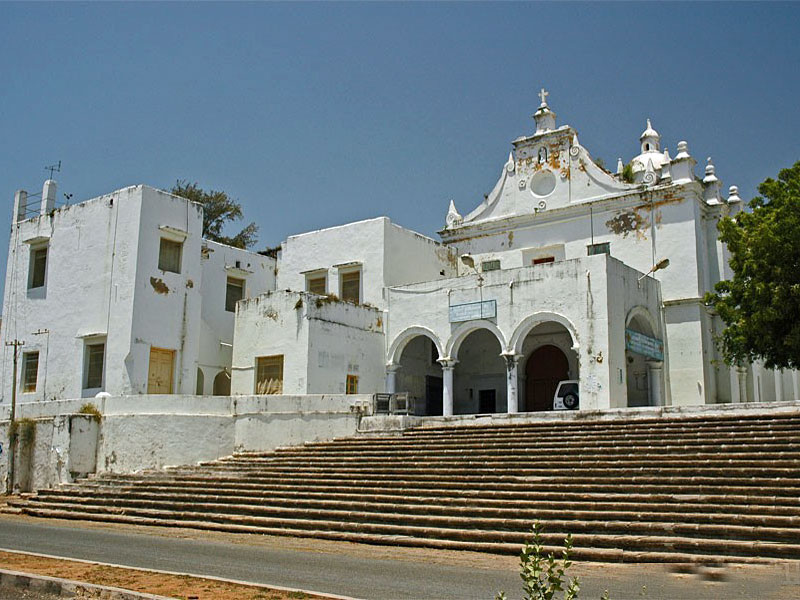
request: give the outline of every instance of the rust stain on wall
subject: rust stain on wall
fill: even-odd
[[[682,203],[685,199],[681,197],[676,197],[673,191],[667,190],[661,199],[641,204],[627,211],[621,211],[613,218],[606,222],[606,226],[614,233],[626,237],[630,233],[635,233],[638,239],[647,240],[646,232],[650,225],[650,210],[654,212],[653,216],[656,226],[661,225],[663,218],[662,212],[658,209],[668,205]]]
[[[150,280],[151,285],[156,293],[167,295],[170,291],[167,285],[159,278],[151,277]]]

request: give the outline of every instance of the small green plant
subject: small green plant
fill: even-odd
[[[325,305],[340,301],[339,297],[335,294],[326,294],[316,298],[315,303],[316,307],[320,308]]]
[[[520,575],[523,581],[524,600],[556,600],[557,592],[564,592],[563,600],[577,600],[580,587],[577,576],[567,581],[566,572],[573,563],[569,558],[573,545],[570,533],[566,537],[560,563],[552,553],[545,554],[542,538],[543,526],[537,520],[532,527],[533,539],[526,543],[520,555]],[[496,595],[496,600],[507,600],[506,594],[502,591]],[[601,600],[608,600],[608,591],[601,596]]]
[[[102,415],[98,408],[91,402],[86,402],[88,403],[83,404],[78,411],[78,414],[86,415],[90,416],[94,421],[99,423],[101,419]]]
[[[632,163],[627,163],[624,167],[622,173],[622,178],[624,182],[629,183],[634,183],[634,174],[633,170]]]

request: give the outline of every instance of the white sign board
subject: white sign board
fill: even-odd
[[[451,323],[482,319],[490,319],[496,317],[496,300],[488,300],[486,301],[455,305],[450,305],[449,320]]]

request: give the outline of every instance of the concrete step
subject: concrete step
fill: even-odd
[[[445,547],[436,542],[467,542],[473,545],[472,549],[480,550],[479,544],[492,544],[498,551],[502,548],[507,552],[516,553],[529,536],[527,532],[452,528],[382,523],[344,522],[325,520],[290,519],[175,511],[135,510],[98,512],[57,510],[32,506],[24,509],[26,513],[46,517],[94,520],[213,529],[225,531],[246,531],[250,532],[359,541],[355,536],[361,534],[401,536],[430,540],[428,547]],[[574,559],[589,559],[585,550],[620,550],[624,553],[656,552],[662,555],[675,554],[674,562],[686,561],[686,555],[710,555],[747,558],[800,558],[800,544],[728,539],[674,536],[579,533],[573,535]],[[556,547],[566,535],[559,529],[554,529],[544,534],[543,538],[546,545]],[[606,560],[610,560],[613,555],[605,553]],[[575,522],[564,523],[572,528]],[[331,533],[340,534],[332,538]]]
[[[637,466],[626,465],[594,467],[577,462],[569,466],[528,466],[521,468],[492,465],[462,465],[442,466],[426,463],[406,463],[384,466],[372,464],[344,464],[335,469],[336,476],[345,476],[378,478],[408,476],[422,479],[443,478],[454,478],[463,479],[492,477],[501,481],[533,478],[594,477],[640,477],[650,475],[665,478],[686,476],[687,467]],[[271,465],[222,464],[202,467],[194,472],[210,475],[240,474],[245,477],[257,476],[330,477],[332,469],[327,466]],[[800,468],[795,467],[763,466],[759,468],[734,466],[720,467],[703,467],[691,468],[692,478],[701,477],[716,479],[754,479],[767,480],[780,477],[789,485],[800,486]]]
[[[403,454],[388,461],[367,455],[325,456],[310,455],[296,458],[291,456],[249,458],[237,454],[212,461],[203,462],[198,466],[240,465],[252,468],[267,466],[323,465],[329,467],[336,467],[346,465],[375,464],[484,466],[493,465],[514,468],[529,468],[535,459],[516,455],[499,454],[451,453],[444,455],[420,452]],[[593,457],[581,456],[580,466],[602,467],[637,466],[688,467],[694,468],[701,467],[749,466],[754,468],[775,466],[800,468],[800,452],[785,452],[773,453],[766,459],[762,453],[748,452],[734,455],[700,454],[693,456],[682,454],[630,454],[611,457],[600,455]],[[562,465],[575,466],[575,456],[556,455],[548,457],[546,462],[548,466]]]
[[[352,471],[325,472],[319,471],[236,473],[205,472],[199,470],[195,472],[164,473],[161,477],[177,481],[224,481],[240,479],[249,483],[273,484],[286,483],[301,485],[334,485],[355,482],[359,485],[383,485],[390,486],[435,484],[439,486],[463,487],[469,485],[478,487],[495,486],[499,489],[568,485],[580,489],[601,486],[605,488],[636,485],[666,487],[677,487],[681,486],[727,488],[756,488],[769,489],[779,480],[783,494],[800,494],[800,478],[786,476],[782,477],[740,474],[727,476],[647,473],[603,471],[585,474],[562,471],[552,474],[533,474],[495,475],[490,472],[465,473],[460,471],[434,473],[393,471],[388,473]],[[137,480],[135,476],[120,476],[106,481]]]
[[[677,509],[682,507],[681,522],[686,523],[761,527],[800,530],[800,509],[787,516],[763,515],[728,511],[708,513],[703,505],[695,505],[694,512],[685,505],[675,505],[665,512],[657,506],[642,504],[625,508],[608,506],[600,510],[597,505],[581,508],[568,504],[546,508],[538,505],[534,508],[528,503],[518,502],[513,506],[478,506],[467,504],[394,503],[359,501],[324,501],[304,499],[291,501],[284,499],[266,498],[256,501],[252,498],[201,494],[128,494],[108,492],[90,495],[75,495],[57,492],[42,495],[26,504],[43,506],[54,504],[77,506],[95,505],[121,507],[152,508],[187,510],[191,508],[227,512],[218,508],[228,506],[235,510],[257,515],[262,511],[272,514],[296,514],[300,511],[335,511],[351,518],[353,514],[378,515],[382,513],[403,514],[413,518],[419,515],[485,519],[493,518],[520,519],[531,522],[537,519],[552,521],[556,520],[637,522],[674,523]]]
[[[391,489],[408,490],[444,490],[478,494],[504,492],[556,491],[569,492],[607,492],[612,489],[617,492],[675,494],[739,494],[759,496],[781,496],[795,498],[800,496],[800,488],[786,486],[779,480],[767,480],[775,485],[769,486],[752,481],[740,480],[738,485],[707,478],[686,477],[677,482],[657,477],[644,478],[619,478],[615,481],[581,481],[569,478],[556,481],[549,479],[522,481],[498,481],[490,477],[469,481],[443,481],[439,479],[385,479],[366,478],[356,481],[334,475],[324,478],[294,478],[286,477],[264,478],[250,477],[243,481],[234,477],[224,478],[183,475],[154,477],[148,480],[132,478],[96,479],[100,483],[110,484],[115,481],[125,481],[192,482],[201,487],[222,484],[232,484],[251,488],[299,489],[312,490],[325,488],[329,490],[387,490]]]
[[[72,497],[114,496],[147,498],[162,495],[181,494],[189,498],[200,497],[255,499],[264,502],[272,499],[289,502],[306,499],[324,501],[360,501],[367,499],[374,502],[414,504],[428,503],[494,507],[535,507],[561,509],[565,506],[576,510],[581,507],[599,510],[640,510],[647,506],[652,510],[681,512],[687,510],[790,516],[800,514],[800,497],[790,497],[726,495],[679,495],[615,493],[611,491],[599,493],[547,492],[535,490],[518,493],[488,493],[484,497],[465,493],[450,494],[439,489],[427,490],[387,490],[370,493],[364,488],[351,489],[346,492],[332,492],[326,488],[319,491],[233,486],[206,487],[195,484],[176,484],[160,485],[142,481],[139,485],[109,485],[82,483],[62,486],[56,490],[39,490],[39,496],[66,494]]]
[[[194,466],[122,475],[105,474],[10,504],[32,515],[175,526],[418,546],[516,553],[529,536],[531,522],[538,518],[545,523],[548,544],[559,545],[567,531],[574,534],[577,558],[597,560],[701,560],[705,557],[734,557],[738,560],[761,560],[765,557],[800,559],[800,412],[793,414],[724,417],[600,419],[566,418],[560,421],[494,426],[419,428],[394,437],[366,437],[312,443],[270,452],[248,452]]]

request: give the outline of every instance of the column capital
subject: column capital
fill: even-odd
[[[663,366],[663,361],[648,359],[645,362],[650,369],[661,369]]]
[[[401,365],[397,363],[387,363],[385,368],[387,372],[389,372],[393,373],[398,371],[401,367]]]
[[[509,371],[516,369],[519,361],[524,355],[515,353],[513,351],[509,352],[503,352],[499,355],[505,360],[507,369]]]
[[[456,364],[459,363],[457,359],[448,358],[437,359],[437,361],[441,366],[443,370],[450,370],[454,369]]]

